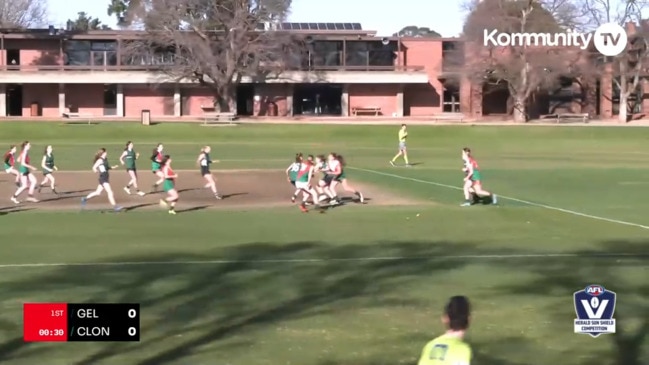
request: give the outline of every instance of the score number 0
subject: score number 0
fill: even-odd
[[[128,317],[131,319],[135,319],[137,316],[137,311],[134,309],[129,309],[128,312]],[[136,336],[137,334],[137,329],[134,327],[129,327],[128,330],[128,335],[131,336]]]

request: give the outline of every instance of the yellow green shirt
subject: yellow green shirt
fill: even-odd
[[[399,142],[401,143],[405,143],[408,135],[407,131],[406,131],[402,129],[398,131]]]
[[[417,365],[470,365],[472,355],[472,351],[469,345],[460,338],[446,334],[434,339],[425,345]]]

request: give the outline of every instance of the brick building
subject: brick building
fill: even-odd
[[[377,37],[375,32],[363,30],[359,24],[318,23],[314,24],[282,23],[283,30],[302,33],[309,38],[309,52],[298,69],[284,72],[280,79],[257,83],[244,79],[237,89],[237,111],[239,115],[261,116],[276,115],[280,116],[319,115],[346,116],[377,113],[386,116],[429,116],[447,113],[462,113],[475,120],[492,114],[502,118],[507,112],[507,90],[483,95],[483,85],[474,85],[459,72],[463,66],[464,44],[460,39]],[[160,75],[155,69],[173,63],[173,52],[162,52],[140,57],[125,56],[123,49],[124,42],[138,38],[138,32],[105,30],[82,33],[61,31],[51,28],[23,31],[0,29],[0,117],[34,117],[57,118],[68,112],[77,112],[96,116],[137,118],[144,109],[150,110],[153,117],[197,117],[213,108],[213,96],[210,91],[188,81],[176,84],[160,83]],[[598,87],[591,113],[609,116],[614,112],[612,87]],[[604,74],[600,85],[611,85],[612,75]]]

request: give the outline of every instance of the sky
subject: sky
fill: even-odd
[[[391,35],[406,26],[413,25],[431,28],[445,37],[457,36],[461,30],[464,16],[459,7],[460,0],[400,0],[396,2],[369,0],[329,0],[325,1],[311,0],[294,0],[288,22],[361,23],[364,30],[377,31],[379,36]],[[115,19],[110,17],[106,14],[108,0],[73,1],[67,0],[48,0],[51,23],[57,27],[64,27],[67,19],[76,18],[78,12],[84,11],[93,17],[99,18],[105,24],[115,27]]]

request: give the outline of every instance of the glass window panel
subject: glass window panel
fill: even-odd
[[[117,64],[117,52],[111,51],[106,51],[105,54],[106,65],[112,66],[116,66]]]
[[[89,41],[66,41],[65,45],[65,49],[67,50],[74,51],[79,51],[88,50],[88,52],[91,48],[91,42]]]
[[[390,50],[373,50],[368,52],[369,66],[394,66],[394,53]]]
[[[90,65],[90,51],[67,51],[66,54],[66,65],[79,66],[83,66]]]
[[[91,45],[92,50],[98,50],[96,51],[107,50],[115,50],[117,47],[117,42],[115,41],[93,41]]]
[[[96,66],[104,66],[105,59],[105,55],[103,51],[93,51],[92,53],[93,65]]]

